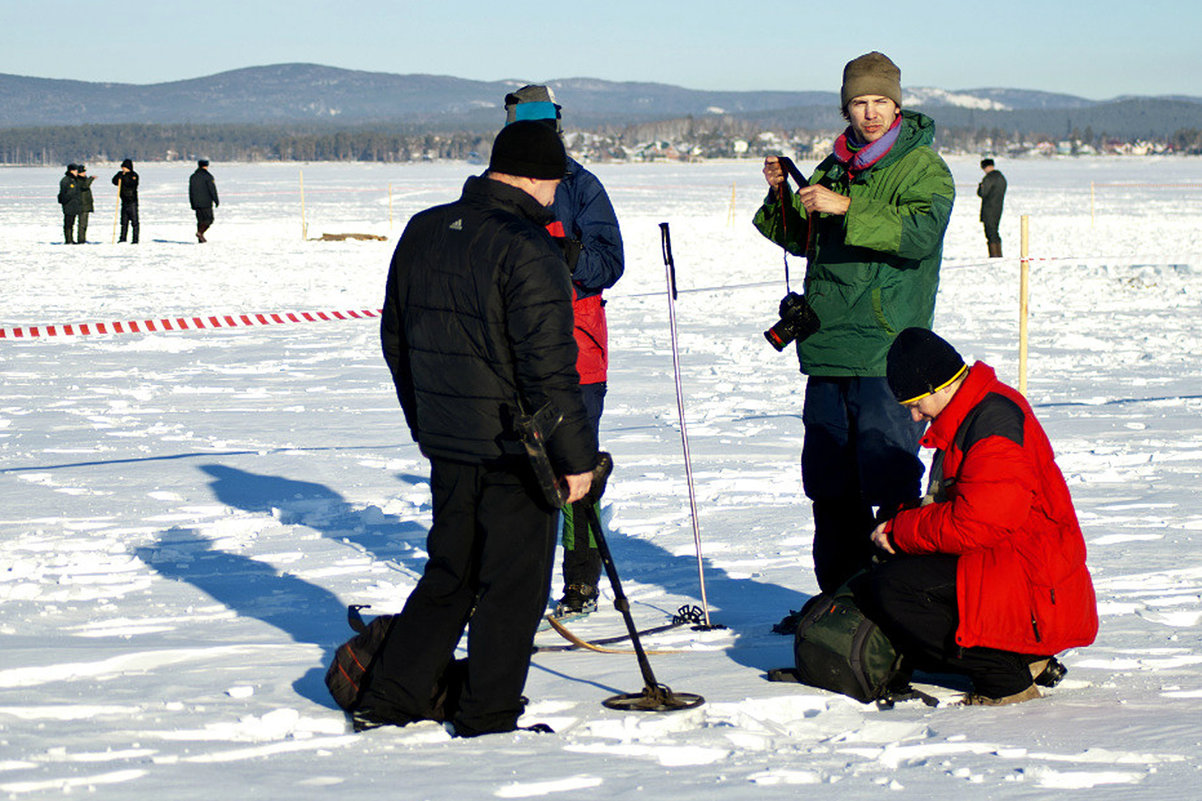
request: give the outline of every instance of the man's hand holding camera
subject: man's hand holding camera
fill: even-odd
[[[764,163],[763,172],[765,178],[769,186],[772,190],[776,190],[785,182],[786,177],[778,156],[767,156]]]
[[[850,197],[839,194],[819,185],[808,185],[798,188],[797,195],[808,214],[819,213],[842,215],[846,214],[851,202]],[[786,176],[778,156],[767,156],[765,160],[763,171],[766,180],[771,189],[776,190],[785,182]]]

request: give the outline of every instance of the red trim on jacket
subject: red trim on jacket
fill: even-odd
[[[909,553],[949,553],[958,555],[957,584],[960,623],[955,637],[961,647],[983,646],[1033,655],[1048,655],[1094,642],[1098,628],[1096,599],[1086,563],[1086,549],[1067,485],[1055,462],[1051,445],[1023,395],[997,380],[994,370],[980,361],[971,368],[963,384],[923,437],[922,446],[943,450],[943,477],[954,478],[945,501],[898,513],[891,534],[897,549]],[[992,392],[1014,402],[1024,414],[1022,445],[1002,435],[976,431],[966,453],[956,446],[956,433],[975,408]]]
[[[578,347],[577,370],[582,385],[605,382],[607,378],[608,352],[607,323],[601,292],[582,298],[578,297],[577,287],[573,284],[574,337]],[[562,222],[557,220],[547,224],[546,229],[554,237],[562,240],[566,235]]]
[[[579,353],[576,365],[581,385],[605,382],[607,378],[608,355],[607,322],[604,307],[604,302],[600,293],[581,298],[576,297],[576,290],[574,286],[573,290],[574,334]]]

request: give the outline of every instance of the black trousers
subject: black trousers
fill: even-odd
[[[999,231],[1000,217],[995,219],[991,218],[982,220],[985,237],[988,243],[1001,243]]]
[[[64,212],[64,236],[66,244],[74,244],[74,233],[77,214],[70,212]]]
[[[520,468],[507,470],[432,458],[433,521],[427,540],[428,560],[422,577],[409,597],[379,658],[362,704],[376,715],[401,723],[435,717],[429,704],[434,689],[453,659],[454,650],[469,620],[467,672],[451,722],[461,736],[513,730],[522,711],[520,699],[528,672],[533,640],[549,594],[555,539],[555,511],[537,501],[533,478]]]
[[[972,680],[975,692],[994,699],[1021,692],[1033,683],[1029,667],[1032,657],[1008,651],[982,647],[961,648],[954,639],[958,623],[957,584],[957,556],[948,554],[896,556],[880,563],[854,585],[857,601],[868,616],[877,622],[898,649],[916,668],[930,672],[964,674]]]
[[[129,202],[123,201],[120,208],[120,216],[121,228],[119,241],[124,242],[127,238],[128,229],[132,226],[132,243],[138,243],[139,236],[138,201]]]
[[[215,218],[214,211],[211,207],[209,208],[203,208],[195,209],[195,213],[197,220],[197,233],[203,235],[213,223]]]
[[[884,377],[828,377],[808,376],[803,411],[804,437],[801,461],[803,489],[813,503],[814,538],[813,557],[818,585],[824,592],[833,592],[856,573],[870,566],[875,550],[869,536],[875,525],[874,506],[892,512],[901,502],[919,497],[923,465],[916,456],[923,426],[913,421],[907,409],[897,403]]]

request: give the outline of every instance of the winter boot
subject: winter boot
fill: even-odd
[[[1032,662],[1029,666],[1033,680],[1037,685],[1050,688],[1059,684],[1067,672],[1067,668],[1053,656]]]
[[[1000,241],[995,242],[987,242],[990,259],[991,258],[1002,258],[1002,246]]]
[[[587,614],[595,611],[598,607],[598,600],[599,592],[596,586],[581,584],[572,584],[567,587],[563,597],[557,602],[552,615],[557,618],[570,614]]]
[[[986,706],[1000,706],[1013,704],[1041,698],[1042,695],[1034,683],[1024,690],[1011,695],[996,698],[973,693],[965,695],[958,705],[965,706],[977,705]]]

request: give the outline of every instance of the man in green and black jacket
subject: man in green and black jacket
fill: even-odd
[[[821,589],[830,592],[870,562],[874,550],[869,537],[879,509],[891,514],[902,501],[916,496],[923,469],[916,455],[922,426],[900,410],[886,383],[885,355],[897,333],[911,326],[931,328],[944,238],[954,199],[953,179],[945,162],[933,151],[934,124],[926,115],[901,109],[900,70],[883,54],[872,51],[845,66],[841,96],[843,116],[851,123],[805,186],[789,194],[778,158],[768,157],[763,170],[771,191],[753,221],[762,233],[794,255],[807,257],[804,295],[822,325],[817,332],[796,342],[801,371],[808,376],[803,417],[805,433],[802,457],[803,488],[813,503],[815,572]],[[787,618],[778,629],[788,632],[793,625]]]

